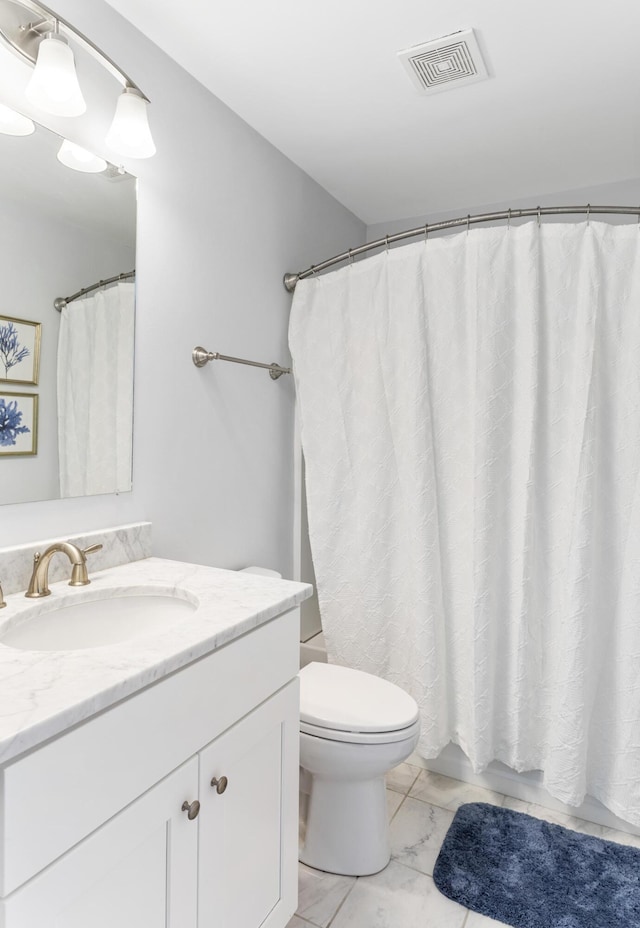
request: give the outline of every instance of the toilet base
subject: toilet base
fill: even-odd
[[[364,781],[333,780],[319,775],[313,775],[307,807],[305,840],[299,855],[300,861],[315,869],[343,875],[362,876],[374,874],[385,868],[390,859],[385,782],[383,776]],[[331,822],[331,827],[327,829],[327,822]]]

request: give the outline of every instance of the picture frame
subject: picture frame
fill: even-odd
[[[20,455],[25,456],[37,454],[38,425],[38,408],[39,394],[18,393],[3,391],[0,387],[0,458]]]
[[[0,384],[13,384],[37,386],[39,378],[41,331],[41,323],[31,321],[8,316],[0,315]]]

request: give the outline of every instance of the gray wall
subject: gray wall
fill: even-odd
[[[4,507],[0,510],[0,546],[142,519],[153,521],[155,554],[228,567],[256,562],[290,574],[292,557],[293,490],[293,384],[288,376],[273,383],[265,371],[218,362],[198,371],[189,360],[196,343],[229,355],[288,363],[286,333],[291,298],[280,285],[283,272],[298,269],[364,239],[365,226],[100,0],[58,0],[55,8],[130,73],[152,100],[150,119],[159,154],[147,161],[125,163],[126,169],[139,176],[134,487],[132,494]],[[107,155],[99,135],[107,128],[92,114],[77,121],[73,139]],[[61,132],[62,121],[46,123]],[[110,87],[113,107],[118,85]],[[3,89],[4,102],[13,102]]]

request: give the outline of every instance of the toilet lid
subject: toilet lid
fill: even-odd
[[[357,670],[336,665],[312,662],[300,670],[300,713],[301,721],[318,727],[340,731],[369,732],[395,731],[409,727],[418,718],[418,707],[414,699],[399,687],[376,676]]]

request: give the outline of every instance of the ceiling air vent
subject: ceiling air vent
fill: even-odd
[[[487,69],[482,59],[477,41],[472,30],[466,30],[457,32],[399,52],[398,56],[409,74],[416,87],[423,93],[430,93],[450,89],[479,81],[488,77]]]

